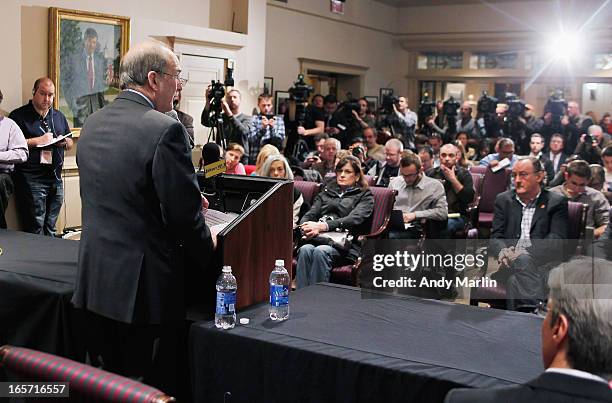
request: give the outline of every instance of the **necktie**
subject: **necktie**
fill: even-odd
[[[94,79],[93,64],[92,57],[90,54],[87,59],[87,63],[88,81],[90,90],[93,90],[94,83]]]

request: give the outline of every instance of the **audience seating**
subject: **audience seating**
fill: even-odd
[[[69,382],[70,401],[99,402],[152,403],[174,402],[175,399],[152,387],[124,377],[64,358],[50,354],[25,348],[3,345],[0,349],[0,367],[4,367],[8,373],[23,381],[38,382]]]
[[[472,238],[477,238],[478,217],[480,198],[481,200],[482,189],[484,174],[470,172],[473,181],[474,197],[472,201],[468,206],[467,211],[468,215],[468,219],[465,224],[463,231],[460,231],[456,234],[451,234],[458,238],[463,238],[467,237]]]
[[[308,205],[312,205],[312,203],[319,192],[321,188],[321,184],[314,182],[295,180],[294,183],[294,187],[302,193],[304,200]]]
[[[583,254],[585,248],[584,241],[586,230],[586,216],[588,205],[581,203],[568,201],[568,206],[568,240],[575,240],[574,250],[574,254]],[[505,308],[506,304],[505,298],[506,296],[506,290],[504,285],[498,283],[498,287],[480,287],[471,289],[470,296],[470,304],[476,306],[480,302],[484,302],[495,308]],[[487,273],[481,272],[478,276],[481,277]],[[486,271],[486,266],[483,267]]]
[[[498,194],[507,190],[510,178],[511,171],[507,169],[503,169],[495,173],[487,167],[475,166],[470,168],[470,173],[479,173],[484,174],[481,197],[479,202],[478,211],[478,225],[479,233],[480,235],[483,228],[490,229],[492,225],[494,209],[495,199]]]
[[[369,234],[361,236],[361,240],[381,238],[386,230],[388,225],[395,201],[395,190],[388,188],[371,187],[374,198],[374,208],[372,216],[372,220]],[[331,270],[330,282],[348,285],[357,286],[358,280],[359,267],[361,259],[352,264],[335,267]]]

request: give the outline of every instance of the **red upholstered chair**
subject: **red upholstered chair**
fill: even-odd
[[[256,169],[256,165],[246,165],[244,166],[246,174],[247,175],[251,175]]]
[[[471,166],[469,167],[469,171],[472,173],[480,174],[484,175],[488,169],[488,167],[487,166],[475,165],[476,166]]]
[[[568,240],[574,244],[567,244],[575,249],[573,251],[576,255],[584,253],[584,240],[586,233],[586,216],[588,208],[587,204],[568,201]],[[498,287],[480,287],[471,289],[470,296],[470,304],[476,306],[481,302],[489,303],[494,308],[505,308],[506,289],[503,285],[498,283]],[[486,273],[482,272],[478,277],[483,277]]]
[[[314,199],[319,192],[321,188],[321,184],[314,182],[294,180],[294,187],[302,193],[305,202],[311,205]]]
[[[69,382],[70,401],[98,402],[155,403],[174,402],[175,399],[152,387],[127,378],[58,356],[24,348],[5,345],[0,348],[0,367],[4,367],[9,373],[24,381],[55,382]]]
[[[389,188],[371,187],[374,198],[374,208],[372,216],[372,220],[369,234],[362,236],[362,240],[380,238],[386,230],[395,201],[395,190]],[[359,271],[360,259],[356,263],[352,264],[335,267],[331,270],[330,282],[348,285],[357,286],[358,275]]]
[[[468,221],[467,221],[463,231],[459,231],[454,237],[461,238],[467,237],[470,238],[477,238],[478,215],[480,199],[481,198],[484,174],[470,172],[473,181],[474,197],[472,201],[468,206],[467,210],[468,216]]]
[[[365,179],[368,185],[368,186],[372,187],[374,186],[376,182],[377,176],[365,175],[364,174],[364,179]]]
[[[490,229],[492,225],[494,209],[495,199],[498,194],[506,191],[509,183],[511,172],[509,169],[503,169],[495,173],[486,167],[472,167],[471,172],[476,173],[481,173],[481,168],[485,168],[481,196],[478,209],[478,228],[480,229],[485,228]],[[479,168],[475,170],[474,168]]]

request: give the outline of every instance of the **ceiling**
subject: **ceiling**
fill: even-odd
[[[487,3],[517,2],[526,0],[373,0],[375,1],[397,7],[429,6],[448,5],[470,4]]]

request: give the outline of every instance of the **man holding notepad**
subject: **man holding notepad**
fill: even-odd
[[[70,149],[73,143],[71,139],[67,137],[59,141],[54,140],[70,133],[67,120],[63,114],[52,107],[55,94],[55,86],[49,78],[43,77],[35,81],[31,99],[29,103],[15,110],[8,116],[18,124],[26,139],[29,152],[28,161],[16,166],[14,177],[21,224],[24,230],[28,232],[50,236],[55,235],[55,226],[63,200],[63,184],[61,178],[61,172],[64,160],[64,149]]]

